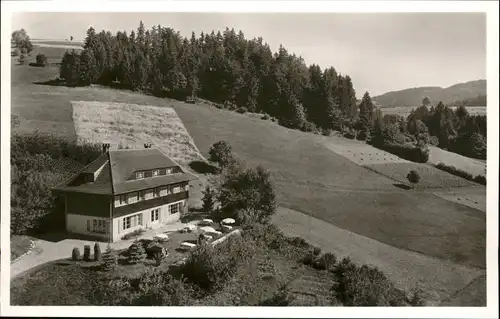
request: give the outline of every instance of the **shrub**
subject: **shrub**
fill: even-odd
[[[226,141],[218,141],[211,146],[209,151],[210,161],[218,163],[221,168],[227,167],[231,162],[233,160],[232,149],[231,145]]]
[[[315,268],[319,270],[334,270],[337,259],[336,261],[336,256],[332,253],[326,253],[319,257],[314,264],[314,268]]]
[[[130,305],[141,306],[184,306],[191,305],[194,301],[192,296],[196,296],[196,291],[195,291],[181,279],[177,279],[168,273],[153,268],[149,268],[143,272],[137,280],[134,286],[136,292],[130,301]]]
[[[279,228],[274,224],[259,224],[255,224],[247,225],[243,227],[243,237],[251,241],[260,246],[278,250],[284,247],[286,243],[286,238]]]
[[[302,263],[309,266],[313,266],[317,260],[317,255],[315,255],[313,251],[310,251],[306,253],[306,254],[301,260]]]
[[[317,247],[314,247],[313,250],[313,255],[315,256],[319,256],[321,253],[321,248]]]
[[[220,204],[220,210],[223,215],[234,218],[240,223],[251,223],[255,222],[264,223],[268,222],[276,210],[276,193],[274,184],[271,178],[271,173],[259,165],[255,168],[251,168],[229,173],[225,175],[219,189],[218,196],[218,201]]]
[[[445,171],[449,173],[477,183],[484,185],[486,185],[486,177],[482,175],[475,176],[475,177],[471,174],[462,170],[459,169],[453,166],[447,165],[443,163],[438,163],[440,164],[435,165],[435,167],[441,170]]]
[[[367,140],[367,138],[369,134],[369,133],[366,132],[368,131],[362,130],[361,131],[360,130],[356,136],[356,139],[359,140],[364,141],[362,140]]]
[[[356,137],[356,133],[355,129],[351,128],[347,126],[343,126],[342,129],[341,133],[343,137],[350,139],[354,139]]]
[[[147,255],[143,245],[136,241],[129,247],[128,252],[128,263],[131,264],[136,264],[142,261],[146,258]]]
[[[101,258],[101,249],[99,243],[96,242],[94,246],[94,260],[99,261]]]
[[[474,182],[484,185],[486,185],[486,177],[482,175],[479,175],[474,178]]]
[[[288,242],[297,247],[306,248],[307,248],[310,246],[304,238],[300,237],[294,237],[292,238],[288,238]]]
[[[332,130],[330,129],[325,129],[322,131],[322,135],[327,136],[331,136],[332,132]]]
[[[236,112],[237,112],[241,114],[243,114],[247,112],[248,111],[246,107],[240,107],[238,108],[237,108]]]
[[[254,247],[250,242],[239,237],[230,237],[225,241],[216,246],[206,245],[198,246],[190,255],[184,264],[180,266],[179,271],[186,279],[203,289],[209,291],[215,290],[223,286],[229,278],[235,274],[238,266],[251,258],[254,252]]]
[[[164,248],[160,246],[155,246],[150,249],[153,251],[153,258],[155,261],[155,265],[159,267],[162,261],[167,255],[167,254]]]
[[[24,53],[21,53],[18,59],[19,64],[21,65],[25,65],[27,61],[26,62],[26,57]]]
[[[230,110],[236,110],[237,108],[237,107],[233,102],[229,101],[225,101],[223,105],[224,108]]]
[[[459,169],[453,166],[449,166],[443,163],[438,163],[440,164],[435,165],[435,167],[441,170],[448,172],[452,174],[466,179],[471,181],[474,180],[473,175],[469,173]]]
[[[86,261],[90,261],[91,250],[90,245],[85,245],[84,248],[84,252],[83,259]]]
[[[269,120],[270,118],[271,117],[267,114],[265,114],[260,118],[263,120]]]
[[[214,208],[214,202],[215,192],[211,189],[209,185],[208,184],[203,192],[203,196],[202,201],[203,202],[202,207],[203,211],[208,212],[212,212]]]
[[[417,184],[420,180],[420,176],[418,172],[414,170],[410,170],[410,171],[407,176],[408,181],[414,185]]]
[[[317,127],[314,123],[307,121],[306,120],[300,128],[301,131],[308,132],[315,132],[313,133],[319,132],[318,128]]]
[[[73,247],[72,254],[72,259],[73,261],[77,261],[80,260],[81,254],[80,256],[80,251],[76,246],[74,249]]]
[[[334,287],[335,297],[341,301],[344,306],[403,306],[408,304],[405,293],[395,288],[393,285],[381,271],[375,268],[365,265],[359,267],[350,261],[350,259],[343,259],[339,264],[335,270],[336,277],[338,284]]]
[[[43,54],[40,53],[36,55],[36,65],[39,66],[44,67],[48,65],[48,61],[47,57]]]
[[[105,271],[110,271],[115,269],[117,265],[118,258],[115,252],[115,251],[112,250],[110,245],[108,244],[105,252],[103,253],[102,258],[102,269]]]
[[[434,146],[438,146],[439,144],[439,139],[435,136],[430,136],[429,140],[429,144]]]

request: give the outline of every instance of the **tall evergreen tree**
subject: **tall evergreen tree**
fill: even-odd
[[[365,93],[359,106],[359,118],[361,129],[366,132],[367,132],[371,129],[372,125],[372,121],[374,108],[371,98],[368,92],[365,92]]]

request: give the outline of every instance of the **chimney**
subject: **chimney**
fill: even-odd
[[[105,153],[109,151],[110,145],[109,143],[105,143],[103,144],[102,145],[103,153]]]

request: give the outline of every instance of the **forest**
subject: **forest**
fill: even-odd
[[[104,31],[97,33],[93,28],[89,28],[82,53],[67,52],[62,61],[60,77],[72,86],[85,86],[90,84],[119,85],[124,88],[146,92],[154,95],[174,98],[182,100],[200,98],[221,104],[226,108],[244,111],[266,113],[278,119],[281,125],[311,131],[317,128],[324,130],[333,129],[336,124],[354,121],[357,112],[356,97],[351,77],[339,73],[332,67],[323,70],[317,65],[307,66],[302,58],[290,53],[282,45],[275,54],[262,38],[246,39],[243,33],[228,29],[223,32],[201,33],[199,38],[193,33],[189,40],[170,28],[156,26],[146,31],[142,22],[136,32],[119,32],[115,35]]]
[[[328,135],[333,131],[339,131],[346,137],[373,142],[374,146],[383,148],[411,160],[426,162],[428,157],[426,145],[431,144],[470,157],[486,159],[486,116],[469,115],[464,105],[454,110],[440,103],[432,105],[428,98],[424,98],[421,105],[406,118],[389,115],[383,116],[380,110],[375,108],[367,91],[358,105],[352,79],[348,75],[339,73],[334,67],[323,69],[317,64],[307,65],[302,57],[289,52],[282,45],[274,54],[262,38],[246,39],[242,31],[227,28],[224,32],[201,33],[199,37],[193,32],[190,38],[182,37],[178,31],[158,25],[147,31],[141,21],[136,31],[111,33],[104,31],[97,33],[92,27],[88,28],[83,51],[66,52],[61,62],[60,77],[70,86],[84,86],[96,84],[140,91],[157,96],[173,98],[194,103],[199,99],[207,100],[219,107],[244,113],[251,112],[263,113],[277,120],[279,124],[291,128]]]

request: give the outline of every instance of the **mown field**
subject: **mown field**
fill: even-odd
[[[403,190],[394,186],[396,181],[364,168],[350,160],[332,151],[325,143],[335,143],[334,139],[287,129],[269,121],[203,105],[196,105],[153,97],[137,93],[104,88],[71,88],[33,84],[33,82],[52,79],[56,73],[53,68],[20,67],[13,70],[12,112],[19,114],[21,121],[19,130],[25,131],[37,128],[43,131],[50,131],[71,139],[77,139],[73,123],[71,101],[90,101],[113,102],[172,107],[181,120],[202,154],[206,157],[211,144],[219,140],[226,140],[231,143],[234,152],[250,164],[260,164],[271,170],[277,186],[279,204],[296,210],[352,232],[398,248],[417,252],[459,264],[481,268],[485,267],[486,227],[485,214],[478,210],[440,198],[424,191]],[[301,228],[303,233],[308,229]]]
[[[477,184],[438,169],[432,166],[423,164],[409,162],[407,163],[396,163],[376,164],[366,165],[367,168],[390,178],[402,184],[411,185],[411,184],[406,177],[409,171],[413,170],[417,171],[421,178],[419,182],[412,186],[416,188],[444,188],[473,187]]]
[[[326,251],[330,251],[341,258],[347,256],[359,264],[369,264],[383,270],[391,281],[400,289],[408,291],[414,288],[419,288],[427,293],[427,299],[432,303],[449,297],[450,291],[456,291],[464,287],[475,278],[483,274],[484,270],[475,269],[450,262],[445,262],[441,259],[431,257],[411,251],[401,249],[381,243],[374,239],[356,234],[319,219],[288,209],[280,208],[272,221],[279,225],[287,236],[302,236],[310,243]],[[484,301],[475,304],[480,305],[484,304]]]
[[[453,166],[474,176],[480,175],[487,176],[486,161],[469,158],[456,153],[450,152],[434,146],[429,147],[430,150],[429,163],[436,165],[440,163],[443,163],[449,166]]]

